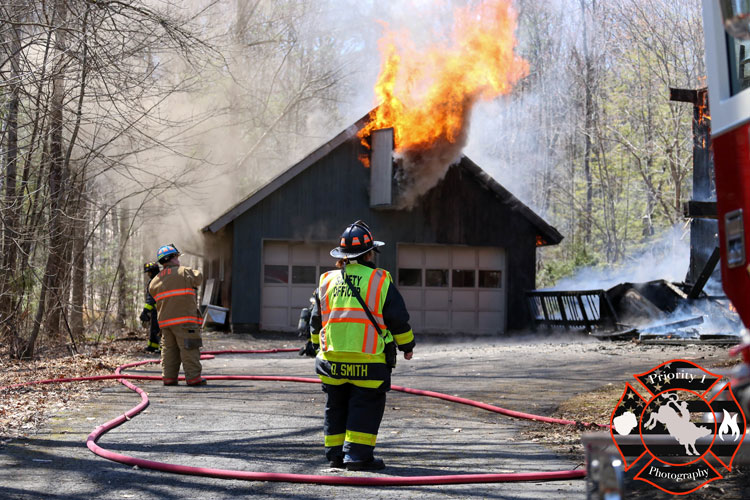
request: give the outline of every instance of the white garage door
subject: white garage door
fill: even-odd
[[[309,299],[317,285],[320,273],[333,269],[335,261],[329,254],[331,243],[310,243],[279,241],[265,241],[263,247],[263,263],[261,309],[261,330],[296,331],[301,308],[309,306]]]
[[[398,268],[396,280],[409,310],[412,328],[417,332],[494,334],[504,333],[506,321],[505,251],[500,248],[486,247],[409,245],[398,245]]]

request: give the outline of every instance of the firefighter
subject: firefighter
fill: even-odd
[[[412,358],[415,341],[404,300],[394,285],[390,273],[373,265],[374,255],[384,243],[373,239],[370,229],[363,221],[357,221],[346,228],[341,237],[339,246],[330,251],[331,256],[338,259],[337,269],[321,274],[311,315],[311,341],[318,351],[315,368],[327,397],[324,418],[325,453],[331,467],[352,470],[377,470],[385,468],[383,460],[373,456],[378,431],[385,408],[386,392],[390,390],[391,372],[396,362],[396,348],[402,351],[406,361]]]
[[[161,357],[163,384],[169,386],[177,385],[180,366],[182,364],[187,385],[192,386],[206,385],[206,380],[201,376],[200,349],[202,342],[200,331],[202,321],[197,306],[197,289],[202,283],[203,277],[201,271],[181,266],[179,260],[180,253],[173,244],[160,247],[157,253],[157,260],[164,267],[149,285],[149,292],[155,299],[159,325],[162,333],[162,353]]]
[[[149,262],[144,265],[143,270],[148,276],[149,281],[146,287],[146,300],[144,304],[143,309],[140,315],[140,320],[145,328],[149,328],[149,340],[145,351],[155,353],[160,353],[160,344],[161,334],[158,322],[157,313],[155,307],[155,300],[149,292],[149,285],[152,279],[159,273],[160,268],[157,262]]]

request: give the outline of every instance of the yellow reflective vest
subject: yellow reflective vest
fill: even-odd
[[[353,287],[367,305],[383,334],[379,335],[365,311],[343,278],[341,269],[322,274],[316,294],[317,299],[312,318],[311,341],[319,349],[316,361],[316,372],[323,383],[334,385],[348,383],[367,388],[390,388],[391,367],[386,363],[385,345],[395,341],[399,350],[410,351],[414,344],[414,335],[408,323],[408,314],[401,296],[392,284],[391,276],[387,271],[358,263],[350,263],[344,268]],[[399,329],[395,335],[389,330],[388,326]],[[387,315],[389,324],[384,320]]]
[[[382,269],[373,269],[360,264],[347,264],[346,273],[354,289],[358,292],[369,309],[385,337],[381,337],[352,291],[343,278],[341,270],[335,270],[324,273],[321,277],[319,287],[322,328],[320,335],[321,352],[325,354],[333,352],[354,354],[353,360],[359,359],[363,354],[380,358],[383,354],[385,342],[394,341],[383,320],[382,310],[391,280],[390,274]]]

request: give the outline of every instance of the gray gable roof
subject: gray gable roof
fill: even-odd
[[[357,132],[366,124],[369,113],[314,151],[309,155],[272,180],[267,184],[254,192],[250,196],[233,207],[211,223],[202,229],[203,233],[208,231],[215,233],[254,206],[283,185],[352,137],[356,136]]]
[[[260,202],[272,193],[345,142],[353,137],[367,124],[369,113],[285,171],[227,211],[211,223],[203,228],[202,231],[215,233]],[[528,220],[539,232],[543,245],[558,244],[564,237],[553,227],[501,185],[492,177],[466,156],[462,156],[460,167],[470,173],[481,186],[490,191],[503,203],[509,205],[511,209]]]

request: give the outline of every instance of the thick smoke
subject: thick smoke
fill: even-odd
[[[469,117],[467,116],[464,121],[466,125],[461,129],[460,134],[455,141],[442,141],[434,143],[431,148],[408,150],[396,155],[396,160],[401,160],[396,175],[398,197],[397,206],[404,209],[412,209],[417,203],[419,197],[437,185],[446,174],[450,166],[459,161],[468,138],[469,126]]]
[[[412,209],[417,204],[419,197],[437,185],[446,174],[450,166],[459,160],[465,143],[465,141],[452,143],[447,142],[439,144],[429,150],[416,152],[407,151],[400,155],[396,155],[396,159],[402,159],[401,166],[396,175],[398,198],[395,206],[402,209]]]

